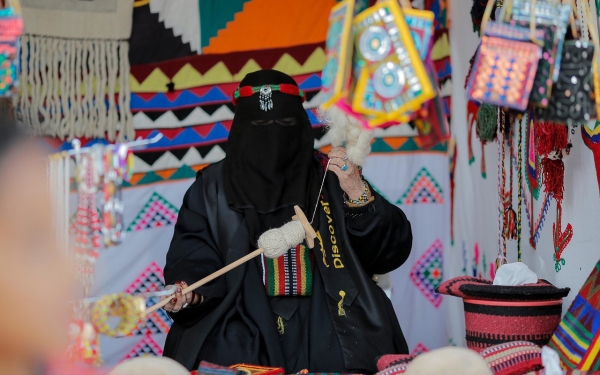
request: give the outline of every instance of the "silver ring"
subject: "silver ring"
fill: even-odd
[[[176,313],[180,311],[181,310],[174,311],[176,310],[172,310],[171,313]]]
[[[189,304],[186,302],[182,307],[182,309],[186,308]]]
[[[344,161],[348,160],[348,157],[346,153],[343,158]]]

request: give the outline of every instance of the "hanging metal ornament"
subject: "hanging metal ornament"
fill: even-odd
[[[265,111],[267,111],[273,109],[272,94],[272,90],[270,86],[269,85],[265,85],[260,88],[259,100],[260,102],[260,108]]]

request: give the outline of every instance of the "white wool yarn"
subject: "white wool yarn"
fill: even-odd
[[[425,353],[419,355],[407,366],[406,375],[492,375],[492,372],[483,358],[476,352],[465,348],[453,347],[445,347]]]
[[[141,374],[150,375],[189,375],[189,371],[179,363],[167,357],[139,357],[127,360],[114,367],[107,375],[137,375]]]
[[[371,151],[371,141],[373,137],[373,132],[362,127],[358,120],[349,116],[335,105],[325,110],[320,108],[318,112],[319,118],[329,129],[328,134],[332,146],[337,147],[345,144],[348,158],[353,163],[361,166],[364,164],[366,157]]]
[[[301,243],[305,237],[305,232],[301,223],[295,220],[285,224],[279,228],[271,229],[265,232],[259,237],[258,246],[264,250],[264,255],[269,258],[276,258],[285,254],[290,249]]]

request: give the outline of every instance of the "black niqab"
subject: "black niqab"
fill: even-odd
[[[244,212],[248,221],[252,239],[256,240],[258,235],[270,228],[278,227],[291,220],[294,205],[299,205],[308,216],[316,202],[318,191],[318,183],[313,159],[313,148],[314,140],[310,121],[299,96],[273,91],[272,96],[273,108],[268,111],[262,111],[258,93],[248,97],[242,97],[238,99],[227,146],[227,154],[224,164],[224,188],[229,206],[238,211]],[[240,83],[240,87],[247,86],[257,87],[265,85],[275,85],[283,83],[297,85],[293,78],[281,72],[273,70],[262,70],[247,75]]]

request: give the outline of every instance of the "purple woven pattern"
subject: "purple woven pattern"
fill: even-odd
[[[542,369],[541,348],[533,343],[525,341],[515,341],[489,347],[480,353],[494,374],[495,375],[505,375],[522,374],[528,371]]]
[[[444,282],[435,290],[439,293],[464,298],[472,298],[485,300],[525,301],[557,300],[567,296],[570,290],[569,288],[558,288],[545,280],[539,280],[537,284],[533,284],[518,286],[506,286],[492,285],[492,281],[468,276],[459,276]]]

